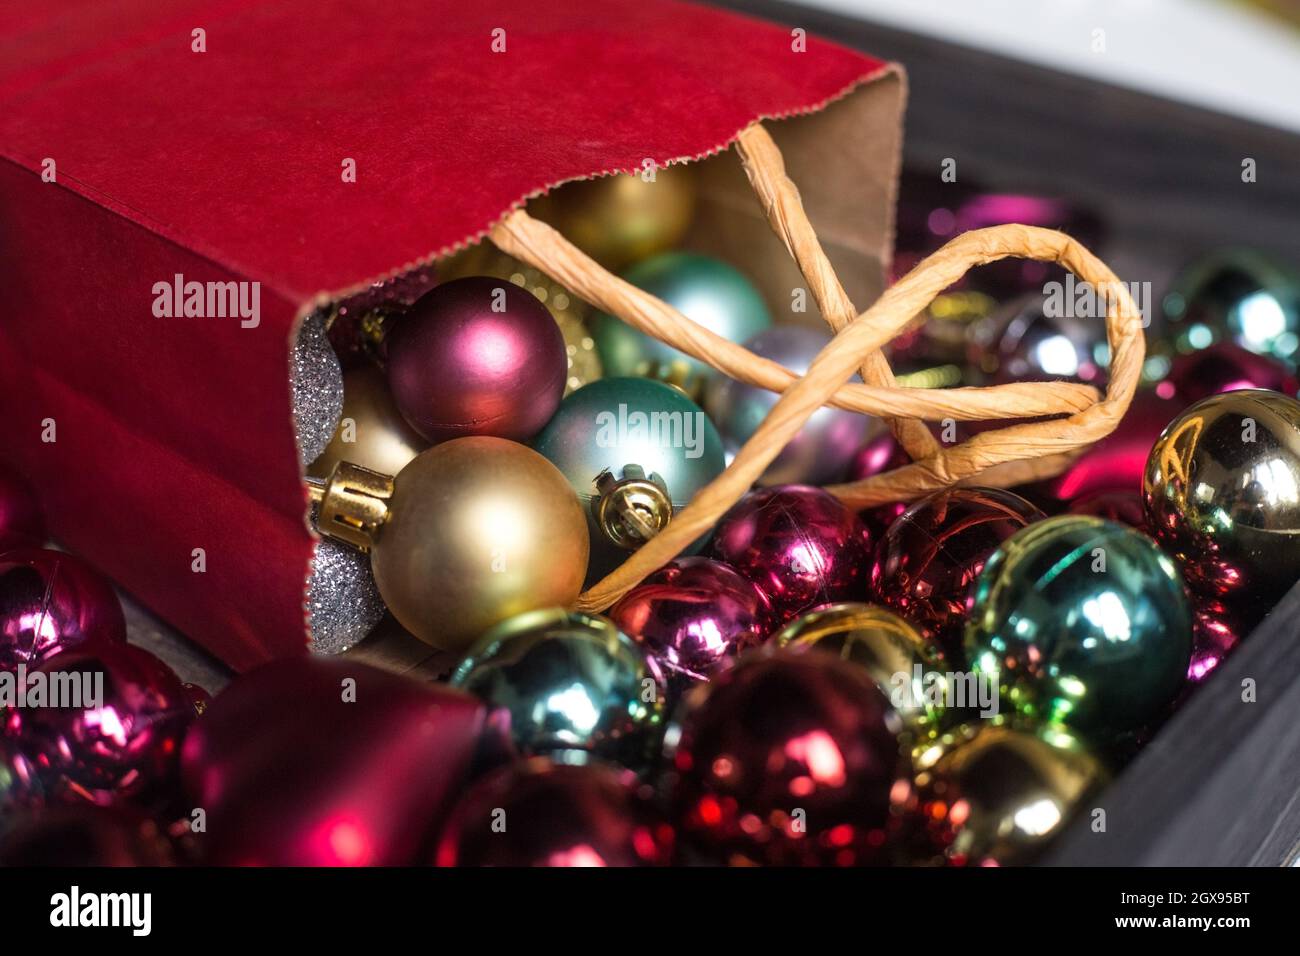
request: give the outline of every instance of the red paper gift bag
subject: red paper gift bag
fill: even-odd
[[[4,2],[0,28],[0,451],[38,486],[55,537],[92,560],[171,623],[240,669],[305,648],[303,593],[314,543],[292,425],[288,362],[296,325],[311,311],[424,265],[478,238],[515,206],[566,181],[667,162],[701,160],[702,210],[690,243],[741,264],[784,312],[799,274],[765,224],[733,156],[718,156],[750,122],[767,118],[814,223],[854,300],[865,305],[879,292],[891,234],[902,94],[898,69],[797,31],[670,0],[583,2],[392,0],[385,3],[225,0],[68,1],[50,5]],[[257,319],[156,315],[156,284],[187,281],[257,283]]]

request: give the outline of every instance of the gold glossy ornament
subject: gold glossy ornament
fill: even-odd
[[[523,263],[486,242],[468,248],[439,266],[439,278],[445,280],[476,275],[486,275],[504,279],[530,292],[547,307],[560,329],[564,339],[568,361],[568,372],[565,388],[566,395],[588,383],[600,379],[603,373],[599,355],[585,320],[590,310],[589,305],[540,270]]]
[[[697,189],[694,168],[680,165],[654,169],[652,180],[647,181],[644,174],[621,174],[570,183],[530,204],[529,212],[558,230],[570,241],[608,270],[618,272],[638,261],[676,247],[682,241],[694,218]]]
[[[924,740],[936,735],[944,720],[952,690],[946,673],[939,667],[933,651],[912,625],[886,609],[865,603],[845,602],[824,607],[797,618],[776,635],[775,640],[780,647],[811,648],[834,654],[864,668],[898,713],[913,740]]]
[[[307,469],[308,476],[326,478],[340,461],[348,461],[385,474],[396,474],[429,445],[405,420],[396,407],[383,372],[373,366],[360,366],[346,373],[343,379],[343,410],[339,426],[329,444],[321,454]]]
[[[589,546],[585,515],[569,483],[550,462],[524,445],[493,437],[475,436],[444,442],[420,454],[393,478],[343,462],[325,483],[313,483],[312,494],[320,506],[320,531],[370,553],[378,591],[398,621],[415,636],[439,649],[461,650],[494,625],[524,611],[572,604],[581,589],[587,566]]]
[[[965,725],[913,749],[915,800],[914,814],[934,829],[947,829],[946,846],[936,847],[937,860],[917,862],[944,862],[961,865],[1020,864],[1032,861],[1065,825],[1087,796],[1103,787],[1109,778],[1102,764],[1087,751],[1077,739],[1061,731],[1018,729],[998,719],[990,723]]]

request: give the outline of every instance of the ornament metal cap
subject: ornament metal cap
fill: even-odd
[[[595,480],[596,494],[590,504],[596,525],[608,540],[624,550],[635,551],[666,527],[673,516],[673,506],[664,480],[657,474],[646,475],[644,469],[636,465],[626,465],[617,479],[609,468],[601,472]]]
[[[394,477],[341,460],[326,479],[306,478],[311,501],[319,508],[318,529],[322,534],[350,545],[364,553],[368,553],[389,515],[389,501],[394,493]]]

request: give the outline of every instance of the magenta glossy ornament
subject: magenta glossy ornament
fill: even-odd
[[[48,808],[20,816],[0,835],[0,867],[169,867],[177,864],[175,849],[165,832],[147,815],[128,808],[112,808],[83,805]]]
[[[829,493],[809,486],[789,485],[752,491],[741,499],[718,523],[711,545],[713,556],[730,565],[758,587],[770,601],[779,625],[818,605],[865,598],[872,543],[870,532],[861,520]]]
[[[440,838],[436,854],[437,866],[580,867],[626,867],[663,866],[670,862],[674,844],[672,828],[656,809],[647,788],[639,785],[632,773],[601,765],[563,765],[539,758],[499,769],[475,785],[458,804]]]
[[[850,480],[855,482],[881,474],[909,464],[911,460],[891,432],[886,429],[864,444],[855,455],[850,470]],[[865,511],[861,515],[874,536],[878,537],[909,505],[905,500],[876,506]]]
[[[562,333],[545,306],[530,293],[508,281],[490,277],[468,277],[441,284],[424,296],[399,320],[387,338],[387,376],[398,407],[411,426],[432,443],[472,435],[487,435],[523,442],[532,438],[555,412],[563,393],[567,371],[567,355]]]
[[[909,763],[899,750],[899,720],[865,668],[813,648],[754,653],[689,695],[674,751],[670,798],[681,839],[702,862],[747,865],[864,865],[886,863],[893,819],[892,802],[906,794]]]
[[[184,782],[193,801],[207,810],[206,848],[209,862],[220,865],[339,866],[415,864],[463,786],[480,744],[509,750],[498,736],[488,732],[486,708],[475,699],[450,688],[383,671],[350,659],[314,655],[274,662],[234,678],[186,737],[182,761]]]
[[[912,505],[889,527],[878,544],[872,570],[872,592],[876,600],[913,624],[952,664],[963,661],[961,646],[971,585],[998,546],[1022,528],[1045,517],[1042,511],[1021,497],[1005,490],[981,488],[952,488],[932,494]]]
[[[125,624],[121,607],[111,585],[88,565],[71,555],[53,550],[37,548],[19,548],[0,555],[0,671],[14,671],[20,663],[32,668],[55,655],[95,641],[125,642]]]
[[[66,801],[111,804],[126,800],[149,804],[168,798],[176,783],[181,740],[194,717],[194,709],[180,681],[167,665],[150,653],[133,645],[100,641],[57,655],[28,676],[27,703],[4,712],[5,734],[16,740],[53,796]],[[45,686],[47,698],[40,704],[32,698],[37,678]],[[75,685],[80,700],[55,698],[61,686],[65,695]]]
[[[1192,624],[1192,651],[1187,673],[1187,682],[1192,685],[1199,685],[1232,653],[1240,642],[1240,627],[1227,607],[1221,602],[1211,599],[1201,599],[1194,606]]]
[[[762,592],[727,564],[700,556],[674,559],[625,595],[610,611],[610,617],[622,631],[638,641],[668,679],[671,691],[679,691],[697,681],[706,680],[732,664],[739,654],[762,643],[771,633],[772,613]]]
[[[46,534],[43,516],[33,490],[22,476],[4,464],[0,462],[0,553],[17,546],[39,546],[44,542]]]
[[[1224,341],[1215,343],[1203,349],[1181,356],[1173,362],[1168,378],[1176,397],[1186,405],[1213,394],[1235,390],[1255,388],[1276,391],[1295,397],[1300,387],[1300,382],[1289,368],[1278,360],[1252,352],[1236,344]]]
[[[44,789],[34,766],[18,745],[17,741],[0,736],[0,821],[5,820],[5,815],[19,810],[38,807],[44,803]]]
[[[1140,531],[1146,531],[1146,519],[1142,496],[1137,488],[1097,491],[1081,497],[1071,502],[1067,510],[1072,514],[1089,515],[1124,524]]]

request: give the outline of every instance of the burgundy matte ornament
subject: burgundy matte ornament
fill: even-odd
[[[442,685],[417,681],[346,659],[306,656],[268,664],[236,678],[217,698],[185,739],[182,761],[184,782],[195,804],[207,810],[206,846],[210,862],[220,865],[409,865],[418,861],[443,814],[464,785],[486,724],[487,711],[478,700]]]
[[[908,795],[909,760],[900,754],[897,717],[864,668],[817,649],[790,649],[753,653],[709,683],[700,685],[688,696],[673,761],[670,797],[682,842],[704,861],[740,865],[872,865],[886,862],[893,821],[892,802]]]
[[[1240,642],[1239,627],[1228,608],[1221,602],[1207,598],[1199,600],[1194,609],[1192,625],[1192,651],[1187,674],[1188,684],[1199,685],[1221,664]]]
[[[674,844],[672,827],[657,813],[647,788],[639,785],[632,773],[603,765],[564,765],[539,758],[499,769],[475,785],[458,804],[443,832],[436,853],[437,866],[582,867],[632,867],[668,865]]]
[[[967,617],[970,586],[991,554],[1005,540],[1024,527],[1046,517],[1036,506],[1009,491],[983,488],[952,488],[929,495],[908,508],[888,529],[878,544],[872,571],[872,590],[876,600],[908,620],[954,664],[963,661],[962,632]]]
[[[176,856],[170,840],[152,819],[131,809],[82,805],[47,808],[21,816],[0,836],[0,867],[167,867],[176,865]]]
[[[1242,389],[1256,388],[1282,392],[1294,398],[1300,388],[1300,380],[1282,363],[1267,356],[1257,354],[1226,340],[1177,358],[1173,363],[1168,379],[1176,396],[1185,406],[1212,394]]]
[[[178,677],[153,654],[132,645],[99,641],[55,656],[28,675],[25,703],[4,711],[4,733],[17,741],[49,791],[50,799],[106,805],[124,801],[152,804],[170,797],[175,784],[181,740],[194,717],[194,710]],[[38,682],[45,687],[45,698],[39,701],[33,697]],[[67,698],[75,692],[80,700]]]
[[[724,563],[703,557],[686,557],[670,562],[629,592],[610,610],[610,616],[623,632],[637,640],[669,680],[671,691],[679,691],[697,681],[708,679],[732,663],[738,654],[763,642],[771,632],[771,611],[758,588]]]
[[[529,292],[502,278],[466,277],[436,286],[399,319],[387,339],[387,374],[397,405],[411,426],[432,443],[470,435],[487,435],[523,442],[530,440],[554,414],[563,394],[567,372],[567,354],[562,332],[544,305]]]
[[[15,671],[20,663],[32,668],[57,654],[96,641],[125,642],[125,623],[120,603],[108,582],[82,561],[66,553],[42,548],[19,548],[0,555],[0,671]]]
[[[1074,514],[1089,515],[1124,524],[1145,533],[1147,525],[1144,506],[1140,492],[1136,488],[1097,491],[1081,497],[1070,503],[1068,511]]]
[[[0,553],[17,546],[39,546],[44,542],[46,535],[43,517],[35,495],[30,486],[18,473],[0,462]]]
[[[765,594],[777,615],[777,626],[820,604],[865,598],[872,543],[870,532],[859,518],[829,493],[809,486],[787,485],[751,491],[727,512],[717,525],[711,545],[713,555],[737,570]]]

